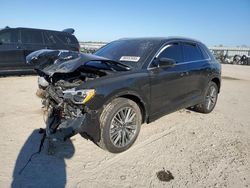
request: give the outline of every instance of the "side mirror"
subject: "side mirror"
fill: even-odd
[[[176,65],[176,61],[174,59],[166,58],[160,58],[159,61],[158,66],[164,68],[170,67],[174,67]]]
[[[0,41],[0,45],[4,44],[2,43],[4,42]]]

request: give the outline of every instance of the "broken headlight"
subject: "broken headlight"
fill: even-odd
[[[75,90],[75,88],[74,88],[67,90],[63,91],[64,97],[64,99],[70,99],[73,103],[78,104],[84,104],[94,97],[95,93],[95,90],[93,89],[87,89],[79,90]]]

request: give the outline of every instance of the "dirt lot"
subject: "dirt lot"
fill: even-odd
[[[211,114],[205,115],[186,110],[182,110],[163,117],[153,123],[143,125],[138,139],[132,148],[120,154],[112,154],[102,150],[90,141],[83,139],[78,134],[69,141],[63,144],[57,143],[50,154],[47,153],[47,141],[41,153],[35,155],[23,171],[21,170],[28,160],[31,154],[37,151],[39,147],[41,136],[37,129],[44,126],[40,100],[34,94],[37,87],[36,76],[0,78],[0,129],[0,187],[44,187],[96,187],[197,187],[250,187],[250,67],[243,66],[223,65],[223,72],[224,79],[216,108]]]

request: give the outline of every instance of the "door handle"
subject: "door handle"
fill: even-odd
[[[21,49],[21,46],[17,46],[16,48],[19,49]]]

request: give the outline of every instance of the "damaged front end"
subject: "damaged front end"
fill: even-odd
[[[64,97],[64,95],[61,89],[55,88],[51,86],[48,86],[45,91],[46,95],[44,99],[43,98],[43,103],[46,113],[47,111],[46,126],[46,136],[50,138],[64,140],[71,137],[80,132],[81,132],[81,129],[84,125],[84,121],[86,117],[86,110],[85,110],[83,105],[77,104],[73,104],[70,100],[69,102],[70,99]],[[55,134],[58,132],[59,130],[59,134]]]
[[[130,68],[122,64],[106,58],[94,55],[80,53],[76,52],[60,50],[39,50],[28,55],[26,59],[27,63],[36,65],[36,71],[40,77],[41,86],[43,91],[42,96],[42,103],[44,108],[47,113],[46,124],[46,135],[48,138],[65,140],[78,133],[86,133],[91,139],[94,134],[86,132],[88,125],[93,118],[91,116],[91,110],[85,105],[95,96],[96,92],[95,88],[78,89],[79,86],[91,81],[107,75],[112,74],[118,71],[126,71]]]

